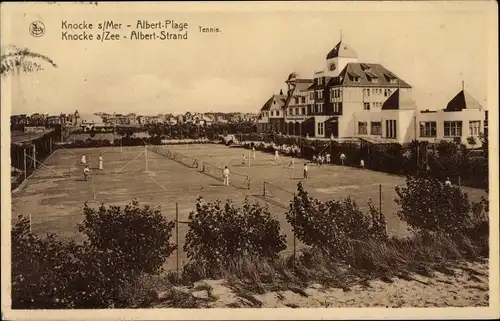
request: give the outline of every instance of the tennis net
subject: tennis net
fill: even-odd
[[[186,156],[178,152],[174,152],[168,149],[156,146],[153,146],[148,148],[148,149],[157,154],[158,154],[175,161],[187,167],[192,168],[198,168],[199,164],[198,159],[192,157]]]
[[[248,175],[237,173],[231,172],[229,178],[229,184],[234,187],[238,189],[250,189],[250,179]],[[204,162],[202,164],[202,172],[209,176],[219,180],[219,181],[223,181],[223,169],[220,167]]]

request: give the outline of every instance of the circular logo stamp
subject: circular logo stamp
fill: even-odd
[[[29,29],[31,35],[35,37],[41,37],[45,32],[45,28],[44,24],[40,21],[35,21],[31,23]]]

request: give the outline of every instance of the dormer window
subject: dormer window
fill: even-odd
[[[397,79],[396,78],[392,78],[391,80],[390,78],[390,83],[393,84],[397,84]]]
[[[358,77],[354,76],[353,79],[354,82],[360,82],[360,77]]]

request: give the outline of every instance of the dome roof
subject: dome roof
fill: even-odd
[[[289,81],[297,78],[298,76],[299,75],[295,72],[292,72],[288,77],[288,79]]]
[[[338,57],[351,58],[358,58],[357,54],[356,53],[350,46],[341,41],[328,53],[326,59],[330,59]]]

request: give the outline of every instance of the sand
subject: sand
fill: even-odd
[[[438,272],[432,277],[413,275],[410,280],[393,279],[391,283],[375,280],[370,282],[366,285],[356,285],[349,289],[325,288],[317,283],[310,284],[307,288],[297,291],[278,291],[261,294],[243,294],[230,288],[225,280],[204,280],[196,283],[191,287],[176,288],[176,290],[193,295],[203,308],[247,308],[251,307],[274,308],[300,308],[329,307],[333,308],[356,307],[385,307],[389,308],[408,307],[485,307],[489,305],[488,269],[488,263],[461,263],[460,267],[454,268],[455,276],[448,275]],[[156,302],[153,307],[162,308],[168,307],[168,302]],[[210,294],[205,292],[199,288],[211,288]]]

